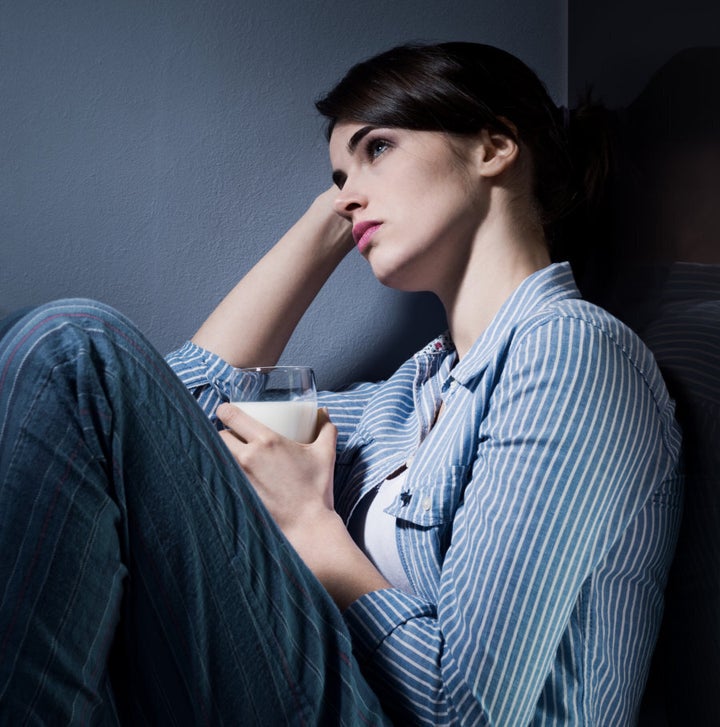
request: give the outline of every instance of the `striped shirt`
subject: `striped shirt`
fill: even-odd
[[[388,588],[362,596],[344,612],[361,667],[391,716],[401,724],[526,725],[626,725],[634,721],[662,611],[662,596],[680,516],[679,437],[672,404],[651,354],[633,333],[606,312],[581,300],[568,265],[557,263],[533,274],[517,288],[470,350],[459,362],[451,340],[444,334],[411,358],[386,382],[356,385],[345,391],[320,395],[339,431],[335,484],[335,507],[347,522],[360,499],[399,467],[409,466],[404,488],[390,510],[397,518],[397,544],[413,593]],[[189,343],[168,359],[209,415],[226,395],[230,368],[217,357]]]

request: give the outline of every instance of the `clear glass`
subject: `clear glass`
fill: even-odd
[[[317,426],[317,397],[314,373],[312,368],[304,366],[274,366],[253,368],[238,369],[238,375],[233,382],[230,402],[254,418],[283,436],[301,443],[308,443],[314,440]]]

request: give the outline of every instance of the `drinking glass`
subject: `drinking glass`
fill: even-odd
[[[308,443],[314,440],[317,426],[317,397],[314,373],[311,367],[303,366],[270,366],[238,369],[238,375],[232,384],[230,403],[283,436],[301,443]]]

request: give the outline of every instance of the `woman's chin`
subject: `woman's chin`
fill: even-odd
[[[404,276],[399,272],[396,266],[387,264],[387,261],[382,261],[374,260],[370,256],[369,261],[374,276],[382,285],[395,289],[404,290]]]
[[[439,266],[434,260],[432,255],[424,254],[422,250],[416,253],[409,254],[405,251],[374,246],[366,252],[366,258],[376,279],[384,286],[405,292],[424,292],[437,290],[438,279],[440,272]]]
[[[414,276],[403,274],[400,271],[393,269],[382,271],[373,271],[375,277],[383,286],[404,292],[425,292],[431,289],[426,285],[422,285],[420,281]]]

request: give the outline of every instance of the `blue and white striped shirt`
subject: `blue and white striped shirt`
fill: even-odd
[[[672,404],[652,356],[636,336],[609,314],[581,300],[568,265],[558,263],[533,274],[518,287],[465,357],[458,361],[451,341],[443,335],[412,357],[387,382],[357,385],[344,392],[320,395],[339,431],[335,486],[337,510],[347,520],[361,497],[404,464],[409,464],[405,488],[391,509],[397,517],[397,546],[414,593],[390,589],[365,594],[344,612],[362,669],[390,715],[402,724],[525,725],[626,725],[634,721],[662,611],[662,596],[680,518],[679,435]],[[188,343],[168,359],[209,414],[224,397],[229,366],[211,354]]]

